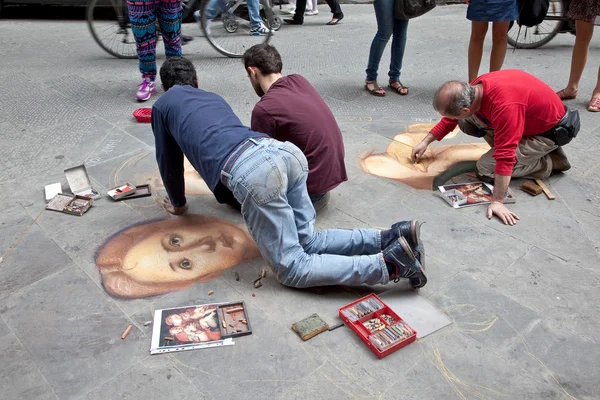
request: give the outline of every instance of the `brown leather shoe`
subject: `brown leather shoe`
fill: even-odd
[[[571,168],[570,162],[568,160],[566,155],[562,149],[562,147],[558,147],[557,149],[553,151],[549,154],[552,162],[552,171],[562,172],[567,171]]]

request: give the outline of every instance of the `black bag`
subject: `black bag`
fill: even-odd
[[[532,27],[538,25],[543,21],[547,14],[549,6],[549,0],[518,0],[519,8],[519,18],[518,22],[520,26]]]
[[[562,117],[558,124],[547,132],[540,134],[552,140],[559,146],[563,146],[569,143],[572,139],[576,137],[580,129],[580,119],[578,111],[565,106],[566,110],[565,115]]]
[[[436,4],[436,0],[395,0],[395,19],[406,20],[418,17],[426,13],[435,8]]]

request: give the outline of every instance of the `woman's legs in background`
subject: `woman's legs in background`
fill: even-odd
[[[497,21],[492,23],[492,49],[490,57],[490,72],[497,71],[501,69],[506,56],[508,35],[508,30],[510,22]]]
[[[401,20],[395,19],[394,22],[393,37],[392,42],[390,67],[388,75],[391,86],[397,90],[401,87],[400,81],[400,77],[407,36],[407,31],[409,20]],[[402,94],[408,94],[408,88],[401,88]]]
[[[367,69],[366,70],[366,80],[373,83],[367,83],[367,89],[371,91],[374,87],[374,83],[377,79],[379,64],[383,53],[388,42],[394,31],[394,0],[375,0],[373,4],[377,23],[377,32],[372,42],[370,49]],[[377,93],[386,93],[383,89]]]
[[[483,53],[483,45],[488,29],[488,22],[482,21],[471,21],[471,33],[468,51],[468,69],[469,83],[476,79],[479,74],[479,70]]]
[[[573,48],[569,81],[565,88],[558,92],[560,99],[573,99],[576,97],[580,80],[587,61],[589,46],[593,35],[594,23],[577,20],[576,23],[576,36],[574,48]],[[594,92],[596,95],[600,95],[600,88],[597,86]]]
[[[154,0],[143,0],[141,1],[127,1],[128,11],[131,27],[136,43],[136,47],[139,64],[139,69],[143,79],[136,94],[136,98],[140,101],[148,100],[155,91],[156,65],[155,59],[157,35],[156,28],[156,13],[157,5]]]
[[[182,4],[181,0],[161,0],[156,11],[165,50],[165,54],[167,57],[174,56],[180,56],[182,53],[180,36],[181,34],[182,10]]]

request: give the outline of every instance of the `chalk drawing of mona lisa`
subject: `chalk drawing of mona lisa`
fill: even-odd
[[[125,298],[141,298],[165,293],[186,288],[197,283],[209,281],[222,275],[224,271],[241,263],[245,260],[259,256],[258,248],[248,232],[243,227],[239,227],[212,217],[190,214],[182,217],[146,222],[127,228],[110,237],[97,251],[95,261],[100,271],[103,286],[108,293],[116,297]]]

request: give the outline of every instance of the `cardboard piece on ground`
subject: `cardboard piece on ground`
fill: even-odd
[[[387,290],[378,295],[381,299],[386,304],[412,327],[417,331],[417,338],[422,338],[452,323],[452,322],[444,313],[439,310],[430,302],[421,296],[416,292],[400,288]]]
[[[101,196],[93,187],[85,166],[86,165],[81,165],[64,170],[69,186],[73,194],[86,197],[92,197],[93,199],[97,199]]]

